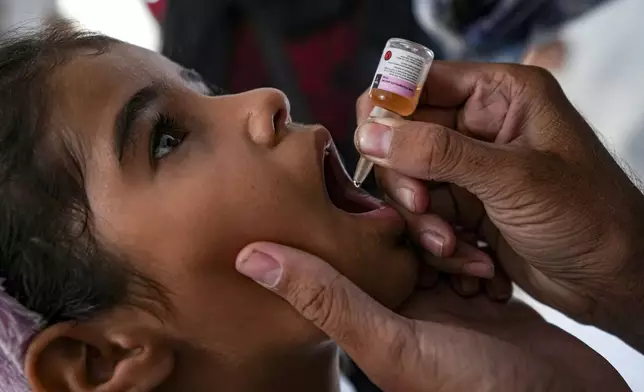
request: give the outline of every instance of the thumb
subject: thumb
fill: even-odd
[[[481,198],[480,185],[488,185],[500,178],[499,171],[512,165],[510,161],[515,154],[511,154],[506,147],[474,139],[446,127],[437,124],[409,121],[391,118],[375,118],[364,123],[356,130],[355,141],[357,149],[367,158],[377,164],[413,178],[443,182],[448,182],[467,189]]]
[[[329,265],[317,257],[293,248],[271,243],[256,243],[248,246],[239,253],[236,263],[237,270],[271,290],[286,300],[304,317],[313,323],[344,349],[347,354],[369,375],[378,379],[396,371],[394,361],[418,348],[414,335],[413,322],[394,313],[378,303]]]

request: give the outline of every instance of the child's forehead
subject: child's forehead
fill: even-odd
[[[99,53],[93,52],[81,52],[74,56],[56,70],[52,76],[52,91],[59,110],[69,110],[73,112],[86,112],[109,108],[113,104],[121,104],[121,101],[142,87],[150,84],[167,83],[180,79],[179,74],[182,68],[159,54],[133,45],[118,43],[110,46],[108,50]]]
[[[111,44],[107,50],[99,53],[92,51],[84,50],[80,51],[74,56],[60,69],[55,78],[58,82],[62,81],[67,86],[72,85],[76,82],[96,84],[113,83],[120,84],[145,80],[152,80],[171,79],[177,76],[181,67],[159,54],[155,52],[129,44],[121,43]]]

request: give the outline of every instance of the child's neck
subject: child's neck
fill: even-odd
[[[270,392],[274,391],[287,392],[338,392],[340,375],[339,367],[338,348],[334,343],[328,342],[314,347],[309,346],[296,350],[291,349],[280,352],[269,352],[251,361],[240,363],[227,363],[226,359],[216,360],[216,356],[194,357],[189,361],[181,361],[176,373],[177,377],[168,383],[163,391],[182,391],[187,390],[203,392],[209,392],[213,390],[224,392]]]
[[[244,390],[255,392],[273,391],[292,392],[306,391],[311,392],[338,392],[340,375],[338,351],[336,344],[330,342],[299,353],[289,353],[285,355],[272,355],[262,363],[258,363],[259,369],[253,373],[258,376],[249,388]]]

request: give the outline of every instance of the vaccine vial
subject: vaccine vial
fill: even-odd
[[[369,97],[374,107],[369,117],[401,117],[411,115],[415,110],[419,101],[419,97],[424,85],[430,68],[434,58],[433,52],[424,46],[414,42],[398,38],[391,38],[387,43],[383,52],[369,92]],[[357,165],[353,178],[353,182],[356,187],[360,187],[373,168],[373,163],[361,157]]]
[[[417,106],[422,89],[434,58],[433,52],[424,46],[404,39],[392,38],[387,43],[383,52],[369,92],[369,96],[374,105],[388,110],[402,116],[408,116],[413,113]]]

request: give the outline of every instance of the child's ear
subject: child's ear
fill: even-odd
[[[28,347],[25,363],[25,373],[34,392],[97,392],[152,391],[161,385],[172,373],[174,366],[173,350],[150,328],[120,328],[116,322],[80,323],[69,322],[53,325],[37,335]]]

